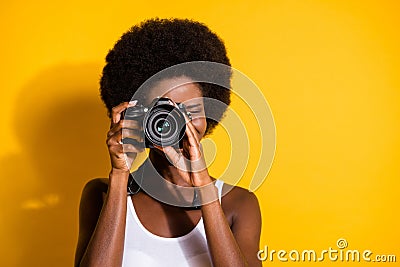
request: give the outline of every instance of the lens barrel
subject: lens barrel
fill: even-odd
[[[185,135],[186,123],[183,111],[171,100],[167,98],[160,98],[155,101],[153,106],[147,111],[143,119],[143,128],[147,146],[151,146],[151,144],[163,147],[171,146],[178,147],[180,146],[180,142]]]

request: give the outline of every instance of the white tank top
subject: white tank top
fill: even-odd
[[[210,255],[208,249],[203,220],[201,217],[196,226],[187,234],[183,236],[172,238],[161,237],[152,233],[145,228],[140,221],[136,213],[131,197],[128,195],[124,250],[122,267],[158,267],[162,266],[181,267],[205,267],[212,266]],[[216,180],[215,185],[218,189],[218,193],[220,202],[222,193],[223,181]]]

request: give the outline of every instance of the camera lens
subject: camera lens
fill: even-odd
[[[186,125],[185,119],[183,114],[178,108],[173,105],[169,104],[163,104],[157,103],[147,112],[143,122],[144,124],[144,131],[146,139],[151,143],[162,147],[171,146],[176,146],[183,137],[185,133]]]
[[[157,132],[161,135],[164,135],[169,133],[171,129],[170,123],[166,120],[159,120],[156,125]]]

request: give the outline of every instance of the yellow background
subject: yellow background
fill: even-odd
[[[0,190],[0,266],[72,266],[77,235],[77,212],[81,189],[88,179],[107,176],[109,165],[104,139],[108,126],[105,110],[98,96],[98,81],[107,51],[130,26],[151,16],[192,18],[206,23],[225,40],[233,66],[252,78],[262,90],[272,109],[277,129],[277,148],[274,163],[266,180],[256,192],[262,209],[263,221],[261,247],[268,245],[271,250],[335,249],[337,238],[347,238],[349,249],[370,250],[376,254],[396,254],[397,263],[379,265],[395,266],[400,260],[399,199],[400,179],[400,106],[400,34],[399,1],[274,1],[141,1],[3,1],[1,5],[1,35],[0,96],[1,132],[0,170],[2,174]],[[326,261],[315,264],[321,266],[361,266],[358,264]],[[282,263],[265,261],[265,266],[312,265],[308,263]]]

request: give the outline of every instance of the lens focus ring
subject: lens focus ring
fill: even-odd
[[[186,124],[184,116],[180,110],[174,106],[169,104],[156,105],[157,104],[147,112],[143,122],[144,124],[145,137],[147,138],[149,142],[162,147],[171,146],[177,145],[183,137],[185,132]]]

